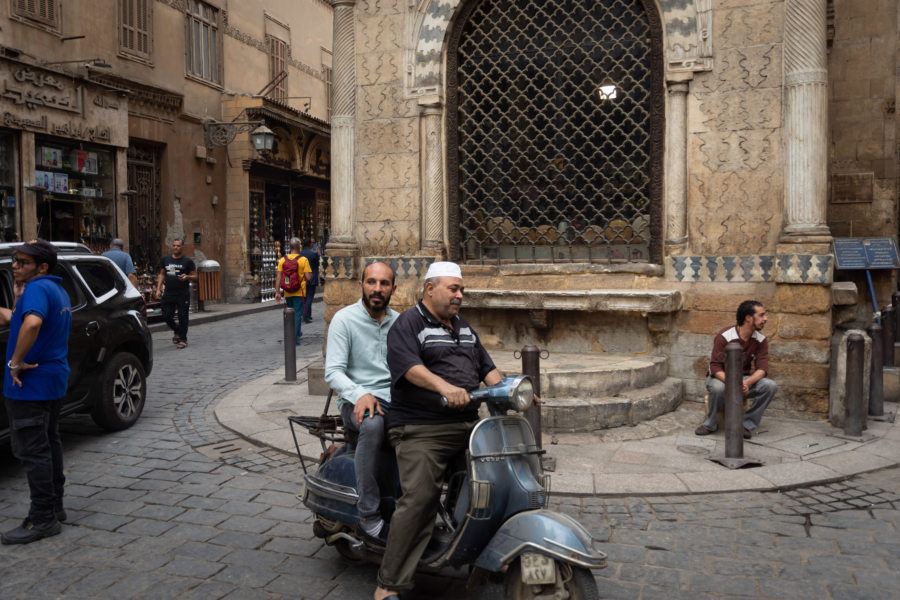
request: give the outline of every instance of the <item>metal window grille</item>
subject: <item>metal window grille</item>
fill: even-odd
[[[152,28],[152,10],[150,0],[120,0],[120,48],[131,54],[135,54],[145,58],[150,56],[151,50]]]
[[[659,176],[662,113],[654,116],[662,92],[656,90],[654,31],[642,0],[483,0],[472,9],[458,34],[456,84],[458,130],[458,187],[459,231],[457,255],[468,262],[645,262],[655,257],[650,218],[655,217],[662,190],[653,180]],[[606,84],[615,85],[615,94],[600,91]]]
[[[186,19],[186,48],[187,72],[195,76],[216,83],[220,83],[218,48],[218,9],[198,0],[188,0]]]
[[[288,43],[273,36],[267,36],[268,40],[270,72],[270,78],[273,79],[283,71],[287,72]],[[281,102],[286,102],[288,97],[287,76],[274,87],[269,95],[269,98]]]
[[[56,27],[58,24],[58,0],[15,0],[14,4],[15,14]]]

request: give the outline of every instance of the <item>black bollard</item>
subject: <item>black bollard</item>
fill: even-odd
[[[284,326],[285,375],[285,381],[290,382],[295,382],[297,378],[296,359],[295,322],[294,318],[295,312],[292,308],[286,307],[283,312]]]
[[[862,435],[864,413],[863,408],[863,385],[864,353],[865,345],[864,338],[858,333],[850,333],[847,338],[846,379],[844,433],[849,436],[858,437]]]
[[[731,341],[725,348],[725,441],[726,445],[725,452],[726,458],[734,458],[739,459],[743,458],[743,391],[742,350],[740,344]]]
[[[877,323],[872,323],[869,327],[867,331],[872,341],[870,383],[870,393],[868,410],[868,414],[872,416],[884,416],[883,399],[883,367],[884,363],[883,358],[883,345],[882,336],[883,328]]]
[[[894,366],[895,320],[894,310],[892,305],[887,305],[882,310],[882,319],[883,363],[887,366]]]
[[[520,352],[522,361],[522,373],[529,376],[532,381],[535,395],[539,397],[541,392],[540,375],[540,349],[533,345],[529,344],[523,347]],[[540,406],[534,404],[525,411],[524,416],[531,426],[533,430],[538,448],[542,448],[542,430]]]

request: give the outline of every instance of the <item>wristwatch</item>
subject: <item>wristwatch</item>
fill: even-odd
[[[12,372],[16,371],[21,370],[23,365],[21,364],[14,366],[13,367],[12,360],[9,360],[7,364],[7,368]]]

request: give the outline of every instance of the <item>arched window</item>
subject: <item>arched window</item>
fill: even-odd
[[[663,116],[662,50],[659,20],[651,0],[477,0],[466,5],[450,36],[447,76],[451,251],[456,259],[471,262],[661,262],[661,221]]]

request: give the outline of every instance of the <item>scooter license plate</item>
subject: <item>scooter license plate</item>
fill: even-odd
[[[554,560],[546,555],[535,553],[523,553],[520,557],[522,580],[526,585],[532,585],[553,584],[556,578]]]

